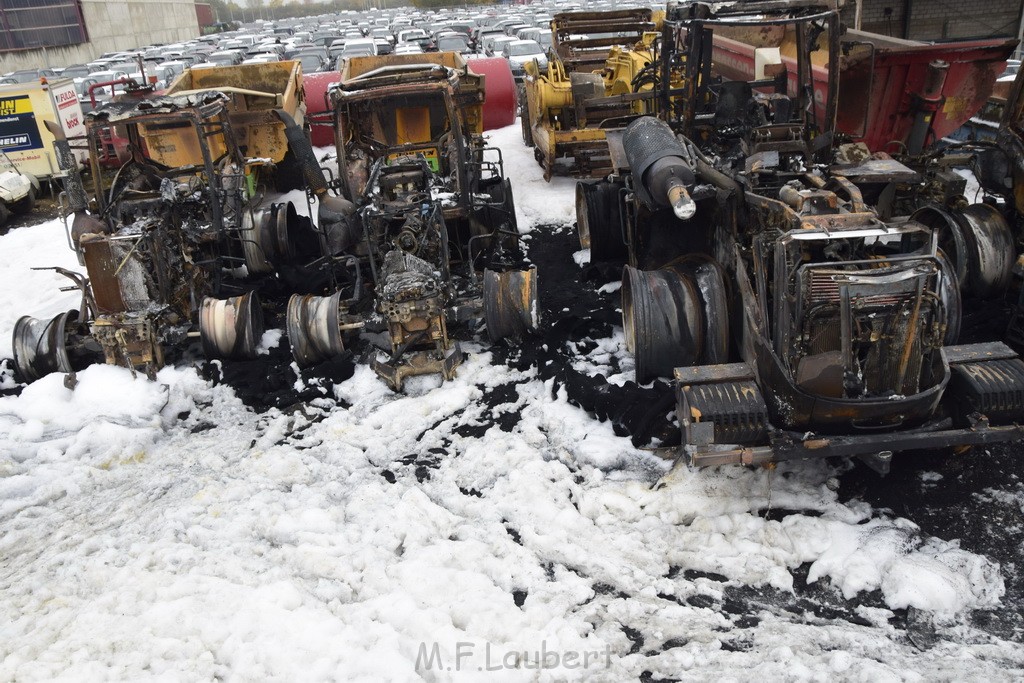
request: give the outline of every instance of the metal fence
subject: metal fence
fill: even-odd
[[[0,52],[17,51],[78,44],[87,42],[88,38],[79,0],[0,0]]]

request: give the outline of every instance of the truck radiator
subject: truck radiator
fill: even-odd
[[[928,259],[906,259],[895,264],[881,265],[877,262],[841,264],[807,264],[798,269],[797,303],[794,324],[799,333],[791,351],[790,362],[800,385],[809,390],[833,397],[911,395],[920,392],[926,353],[940,346],[945,322],[945,313],[936,294],[938,264]]]

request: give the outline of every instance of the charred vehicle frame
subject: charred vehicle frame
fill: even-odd
[[[98,360],[146,371],[151,377],[164,363],[168,349],[187,354],[191,341],[198,337],[208,358],[254,358],[264,330],[261,291],[272,297],[333,287],[352,259],[330,251],[336,232],[346,227],[347,202],[326,195],[326,185],[307,139],[286,148],[285,121],[296,127],[292,114],[302,115],[301,99],[293,99],[283,111],[279,95],[231,86],[227,91],[205,90],[111,103],[89,114],[85,139],[68,141],[59,135],[55,146],[68,173],[61,199],[70,245],[89,277],[71,276],[84,296],[80,308],[44,321],[24,316],[14,330],[15,363],[20,376],[28,382],[52,371],[72,373]],[[289,151],[302,160],[298,167],[319,202],[319,228],[298,212],[290,202],[265,204],[264,197],[278,170],[273,155],[282,160]],[[112,176],[103,171],[109,129],[116,128],[125,141],[125,158]],[[88,146],[92,189],[90,200],[75,162],[72,144]],[[284,76],[296,80],[298,73],[282,63]]]
[[[232,140],[225,114],[226,97],[215,92],[187,98],[159,98],[113,103],[87,115],[87,129],[93,190],[91,203],[76,169],[71,170],[66,187],[66,213],[73,217],[68,238],[89,276],[76,282],[83,292],[83,305],[74,319],[76,330],[64,329],[65,339],[56,338],[40,352],[38,329],[41,322],[24,316],[15,328],[15,361],[22,376],[32,380],[52,370],[71,372],[92,360],[83,348],[99,346],[100,356],[107,362],[153,373],[164,364],[165,347],[200,334],[195,327],[205,328],[204,347],[231,355],[251,354],[262,333],[258,302],[250,292],[225,301],[211,298],[232,285],[221,277],[229,266],[244,264],[239,241],[236,260],[228,239],[229,225],[238,226],[244,203],[244,159]],[[130,157],[118,169],[107,188],[100,164],[105,129],[114,124],[126,132]],[[187,140],[197,163],[177,168],[166,167],[147,154],[151,144],[156,149],[167,132],[177,143]],[[239,318],[230,331],[209,329],[210,316]],[[58,144],[71,157],[70,142],[62,140]],[[208,314],[195,319],[201,308]]]
[[[88,140],[93,168],[93,202],[89,201],[78,173],[69,175],[66,213],[73,216],[68,237],[90,277],[75,279],[84,296],[81,308],[48,321],[24,317],[15,329],[16,365],[28,381],[52,371],[72,372],[97,359],[154,372],[164,363],[165,347],[185,348],[189,339],[199,337],[207,357],[253,358],[263,334],[261,292],[269,299],[289,298],[284,315],[293,357],[303,367],[345,353],[347,334],[380,322],[390,339],[389,358],[367,353],[376,371],[397,390],[407,376],[437,372],[450,379],[464,355],[448,331],[449,324],[484,318],[491,339],[519,336],[536,325],[536,271],[523,260],[509,182],[504,177],[500,152],[485,147],[481,133],[483,82],[455,53],[439,53],[408,64],[395,56],[356,77],[350,72],[362,62],[354,58],[334,96],[341,177],[328,183],[301,123],[301,100],[279,109],[284,98],[233,84],[229,87],[109,105],[90,115]],[[265,185],[274,180],[275,162],[290,156],[307,189],[308,208],[317,207],[317,225],[299,214],[291,203],[263,205]],[[124,131],[129,157],[105,187],[99,162],[104,130],[112,126]],[[70,143],[59,143],[71,159]]]
[[[763,464],[794,458],[855,455],[884,472],[895,451],[997,442],[1024,437],[1024,361],[1001,342],[957,346],[962,302],[956,269],[940,248],[940,232],[912,217],[884,221],[865,198],[865,191],[890,181],[892,173],[915,174],[895,161],[848,176],[832,170],[837,68],[832,76],[823,120],[815,114],[810,51],[826,47],[833,62],[838,59],[839,3],[751,1],[670,5],[663,36],[662,73],[683,69],[688,97],[663,99],[663,120],[644,116],[608,138],[616,170],[605,183],[578,185],[577,212],[581,241],[589,241],[594,259],[625,260],[621,292],[626,347],[635,355],[637,382],[673,375],[683,444],[680,458],[694,465]],[[711,74],[710,54],[715,29],[730,26],[756,27],[781,24],[795,25],[798,44],[796,80],[782,70],[761,80],[724,82]]]
[[[339,85],[329,92],[334,109],[339,175],[335,185],[356,210],[345,250],[367,264],[374,285],[373,310],[383,318],[390,342],[385,358],[371,358],[374,369],[397,390],[408,376],[436,372],[449,379],[463,359],[461,348],[448,332],[449,324],[484,318],[491,341],[520,336],[536,325],[536,270],[525,261],[518,233],[510,182],[505,178],[500,150],[486,147],[482,135],[483,76],[474,73],[458,53],[356,58],[348,60]]]

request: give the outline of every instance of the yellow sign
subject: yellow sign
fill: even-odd
[[[6,116],[20,114],[32,113],[33,111],[30,99],[26,96],[20,96],[11,98],[0,98],[0,116]]]

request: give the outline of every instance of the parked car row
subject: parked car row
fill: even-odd
[[[130,88],[142,86],[163,89],[188,68],[211,68],[236,64],[296,60],[301,62],[303,74],[340,70],[342,61],[352,56],[419,53],[436,51],[455,52],[468,56],[506,57],[517,81],[523,79],[525,64],[536,59],[541,69],[546,68],[552,39],[549,21],[557,12],[611,7],[609,2],[586,3],[553,1],[518,7],[512,12],[495,8],[483,11],[447,9],[427,10],[407,8],[340,12],[335,14],[272,21],[257,21],[230,32],[204,36],[182,43],[143,46],[133,50],[106,53],[87,63],[19,70],[0,76],[0,84],[32,83],[42,79],[71,78],[85,111]]]
[[[187,68],[204,68],[245,63],[259,63],[293,59],[301,62],[304,73],[339,70],[341,60],[352,56],[448,51],[470,56],[507,57],[517,80],[522,77],[524,63],[536,59],[544,68],[551,43],[550,21],[555,12],[603,8],[611,3],[545,2],[516,8],[513,13],[496,9],[459,11],[454,9],[424,10],[405,8],[359,12],[349,10],[330,15],[254,22],[231,32],[205,36],[182,43],[144,46],[135,50],[107,53],[88,63],[19,70],[0,76],[0,84],[23,83],[58,77],[73,78],[81,101],[87,108],[108,98],[122,86],[116,83],[130,80],[162,89]]]

